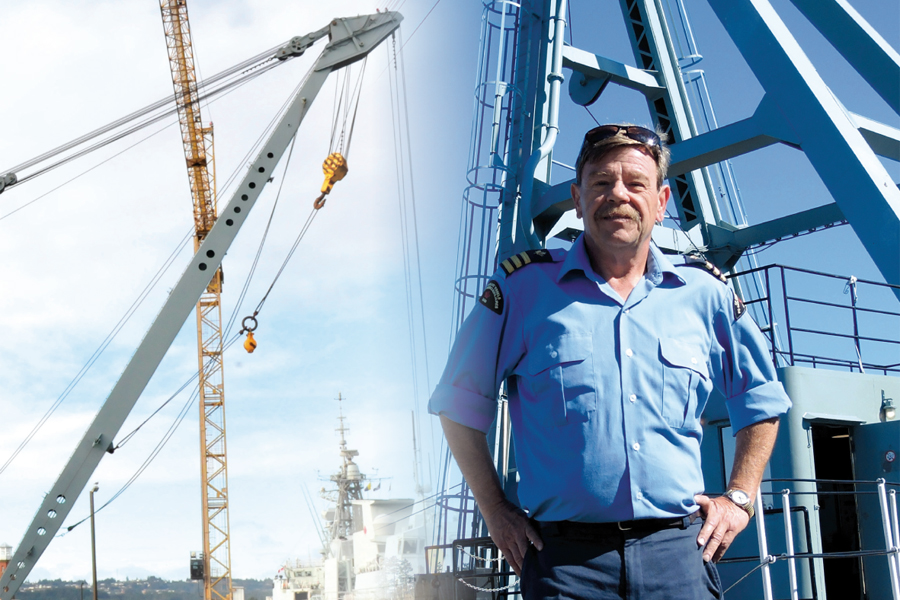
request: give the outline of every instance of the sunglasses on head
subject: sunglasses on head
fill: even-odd
[[[661,141],[658,135],[652,130],[638,126],[607,125],[603,125],[590,130],[586,133],[584,139],[583,147],[589,147],[609,138],[622,134],[626,137],[652,148],[661,146]]]

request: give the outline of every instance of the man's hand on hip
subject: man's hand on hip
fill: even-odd
[[[532,543],[538,551],[542,550],[543,544],[539,534],[529,520],[525,513],[506,500],[487,510],[481,507],[491,538],[507,560],[517,575],[521,576],[521,570],[525,555]]]
[[[704,495],[698,495],[693,498],[701,508],[701,514],[705,520],[697,539],[698,546],[704,547],[703,558],[706,562],[720,560],[734,539],[749,524],[749,515],[727,497],[711,498]]]

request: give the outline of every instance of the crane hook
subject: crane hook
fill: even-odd
[[[314,202],[314,208],[318,210],[325,206],[325,196],[331,192],[333,187],[336,182],[342,180],[346,175],[348,171],[347,161],[342,154],[335,152],[328,155],[323,164],[323,172],[325,175],[325,180],[321,188],[321,193]]]
[[[257,343],[253,334],[258,325],[257,321],[255,315],[246,317],[242,320],[242,328],[239,334],[246,332],[247,336],[243,345],[245,349],[248,353],[253,353],[257,346]],[[252,325],[248,323],[248,321],[252,322]]]

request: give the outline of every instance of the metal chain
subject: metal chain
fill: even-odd
[[[458,578],[458,581],[471,588],[478,591],[487,592],[493,592],[509,590],[518,585],[518,581],[503,587],[495,588],[484,588],[476,586],[465,581],[461,578]]]
[[[461,546],[457,546],[457,549],[463,554],[480,561],[488,563],[495,562],[499,563],[503,560],[502,555],[496,558],[488,559],[480,557],[471,553],[467,551]]]
[[[485,592],[493,592],[509,590],[518,585],[518,580],[515,582],[503,587],[495,588],[484,588],[476,586],[466,581],[462,578],[456,578],[463,584],[475,590]],[[473,554],[467,551],[461,546],[455,547],[462,553],[478,561],[481,561],[487,563],[497,562],[499,564],[503,559],[502,555],[495,558],[487,559]],[[493,574],[486,574],[482,576],[493,576]]]

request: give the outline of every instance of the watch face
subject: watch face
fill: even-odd
[[[740,505],[746,504],[750,502],[748,495],[744,492],[740,490],[733,490],[730,495],[732,500],[736,503]]]

